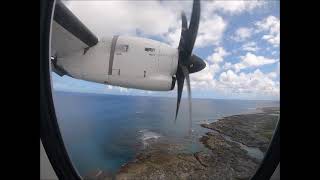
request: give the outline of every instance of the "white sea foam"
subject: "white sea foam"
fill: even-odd
[[[209,120],[201,120],[196,123],[197,124],[210,124]]]
[[[141,135],[140,138],[144,146],[150,145],[149,144],[149,142],[156,141],[158,138],[163,137],[161,135],[155,132],[149,131],[151,130],[144,129],[142,130],[141,130],[138,132],[142,134]]]

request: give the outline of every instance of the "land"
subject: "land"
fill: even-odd
[[[213,179],[217,180],[234,179],[250,179],[259,165],[262,159],[251,155],[244,147],[258,149],[265,153],[271,140],[273,131],[276,126],[280,112],[278,108],[271,107],[260,109],[259,113],[237,115],[225,117],[215,122],[208,124],[200,124],[203,127],[211,130],[199,139],[203,143],[206,148],[202,151],[194,153],[181,153],[181,145],[164,142],[155,143],[140,153],[135,160],[124,165],[120,169],[115,175],[110,175],[106,176],[106,173],[99,172],[104,176],[96,176],[92,179],[117,179],[121,180],[150,179],[162,179],[166,180],[177,179]]]
[[[250,147],[258,147],[261,151],[266,152],[270,141],[272,137],[274,129],[275,129],[279,115],[279,108],[270,107],[268,108],[263,108],[260,113],[249,114],[241,115],[235,115],[226,117],[214,123],[208,124],[201,124],[202,127],[214,130],[224,135],[231,137],[233,140],[243,144]]]

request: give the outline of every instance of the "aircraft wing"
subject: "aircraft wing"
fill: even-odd
[[[56,3],[52,25],[51,42],[51,51],[52,56],[61,57],[69,53],[94,46],[98,43],[98,38],[78,19],[62,2],[58,0]]]

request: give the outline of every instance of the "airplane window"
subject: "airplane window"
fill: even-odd
[[[51,70],[54,105],[62,137],[73,165],[84,179],[249,179],[255,174],[267,152],[280,116],[280,36],[279,1],[196,1],[121,1],[117,2],[101,1],[63,1],[56,5],[56,14],[53,20],[51,45],[52,49]],[[163,56],[155,61],[145,61],[134,56],[128,57],[131,61],[123,61],[113,57],[118,51],[125,52],[129,50],[129,43],[131,52],[138,47],[146,52],[155,52],[155,47],[161,47],[160,51],[169,56]],[[99,44],[102,37],[110,37],[110,46],[110,50]],[[121,76],[114,76],[113,69],[121,69]],[[144,39],[152,39],[152,45],[142,44]],[[89,53],[83,53],[84,48],[89,48]],[[114,35],[119,35],[118,40],[114,41]],[[128,35],[136,38],[127,40]],[[146,58],[153,58],[143,52]]]

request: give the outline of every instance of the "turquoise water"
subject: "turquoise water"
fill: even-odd
[[[59,124],[62,135],[70,157],[80,174],[84,175],[97,169],[114,172],[118,170],[121,165],[133,159],[138,152],[147,145],[149,140],[156,140],[164,139],[182,144],[186,147],[186,151],[197,151],[203,147],[198,138],[208,130],[199,126],[200,123],[211,122],[221,117],[236,114],[255,112],[255,108],[269,106],[279,106],[279,102],[269,101],[224,100],[206,99],[193,99],[193,123],[192,127],[193,131],[192,136],[188,136],[188,109],[186,100],[182,98],[180,111],[176,125],[174,121],[176,102],[176,98],[128,96],[76,93],[55,91],[54,94],[54,101]]]

